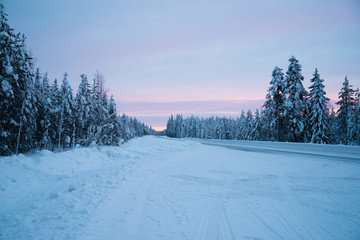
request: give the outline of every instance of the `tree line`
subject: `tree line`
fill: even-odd
[[[192,116],[184,118],[183,116],[178,114],[175,118],[172,114],[167,123],[166,135],[169,137],[182,138],[186,137],[195,138],[226,139],[251,140],[258,141],[279,141],[330,144],[360,145],[360,93],[358,87],[355,91],[346,76],[336,102],[338,109],[336,110],[329,105],[329,100],[326,96],[324,82],[316,68],[311,81],[311,85],[308,92],[303,85],[302,67],[297,59],[292,56],[289,60],[290,64],[285,75],[280,67],[275,67],[272,73],[272,78],[270,82],[270,86],[267,92],[266,100],[260,111],[256,110],[254,115],[250,110],[246,113],[243,110],[239,117],[235,118],[216,117],[202,118]]]
[[[33,60],[25,44],[25,35],[15,34],[13,29],[8,24],[7,15],[4,10],[4,6],[0,3],[0,125],[0,155],[8,155],[27,152],[37,149],[58,150],[80,146],[88,146],[92,144],[117,146],[122,141],[126,141],[136,136],[141,136],[155,133],[152,129],[136,119],[125,115],[118,116],[115,102],[112,95],[108,98],[104,85],[104,79],[101,73],[97,72],[91,85],[86,74],[82,74],[80,85],[75,97],[66,72],[60,84],[56,79],[50,84],[47,74],[41,74],[39,69],[34,71]]]

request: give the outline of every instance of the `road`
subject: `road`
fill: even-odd
[[[83,239],[258,239],[360,239],[360,165],[355,154],[360,148],[340,148],[342,152],[337,151],[344,161],[338,161],[321,147],[311,146],[312,150],[303,154],[291,148],[277,152],[276,145],[270,144],[260,147],[223,146],[234,142],[209,143],[205,145],[193,140],[181,140],[175,141],[164,138],[149,138],[144,144],[152,144],[160,150],[144,157],[150,161],[145,161],[127,180],[116,186],[97,207],[89,217],[85,226],[78,231],[76,238]],[[170,143],[171,149],[167,148]]]
[[[352,156],[348,156],[340,153],[336,155],[329,155],[332,153],[322,152],[321,153],[315,152],[306,152],[294,151],[294,149],[281,148],[277,148],[273,149],[268,147],[266,148],[260,145],[258,146],[247,146],[249,144],[239,143],[235,145],[230,143],[224,142],[218,143],[214,143],[211,141],[201,141],[202,144],[213,146],[222,147],[235,150],[250,152],[262,153],[273,154],[279,154],[303,156],[334,160],[341,161],[360,162],[360,151],[356,151]]]

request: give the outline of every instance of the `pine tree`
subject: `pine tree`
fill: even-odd
[[[183,116],[179,114],[177,114],[175,120],[175,136],[176,138],[180,138],[184,137],[183,134]]]
[[[272,78],[264,106],[264,113],[268,120],[269,124],[269,137],[277,141],[284,140],[280,137],[283,137],[285,128],[283,115],[285,98],[284,92],[285,88],[284,83],[284,75],[281,69],[276,66],[272,73]]]
[[[106,91],[104,87],[104,76],[97,71],[94,81],[93,90],[90,94],[86,76],[82,75],[82,80],[75,103],[73,99],[72,90],[65,72],[60,91],[56,78],[51,87],[46,74],[43,79],[38,68],[34,75],[32,58],[26,48],[24,35],[15,34],[8,24],[7,15],[2,4],[0,5],[0,131],[0,155],[10,155],[16,153],[24,153],[36,148],[53,150],[56,146],[60,148],[74,147],[76,139],[82,139],[90,142],[96,140],[100,136],[108,136],[101,144],[117,145],[120,134],[126,140],[136,136],[142,136],[146,134],[153,134],[154,130],[134,118],[129,118],[124,114],[122,118],[116,117],[116,106],[113,98],[108,102]]]
[[[136,133],[134,127],[135,126],[134,123],[134,118],[130,116],[129,118],[128,116],[129,121],[128,119],[128,126],[130,127],[128,127],[130,135],[130,138],[132,138],[136,137]]]
[[[192,138],[196,138],[196,120],[194,116],[192,115],[191,115],[189,120],[188,131],[189,136],[188,137]]]
[[[359,89],[353,91],[353,96],[354,100],[352,106],[349,106],[347,120],[347,144],[352,145],[359,145],[360,143],[360,134],[359,109]]]
[[[16,73],[18,77],[18,82],[19,92],[15,96],[15,100],[18,104],[18,108],[20,111],[18,118],[18,124],[19,122],[18,130],[16,146],[16,153],[21,153],[29,151],[35,147],[35,135],[37,126],[36,123],[37,109],[36,102],[37,102],[34,85],[34,76],[32,66],[33,65],[31,57],[27,50],[25,43],[25,36],[18,34],[15,39],[16,47],[16,53],[13,68]]]
[[[9,155],[13,153],[20,153],[28,151],[35,146],[34,136],[36,129],[36,118],[37,110],[35,105],[36,101],[36,97],[34,91],[34,87],[32,63],[32,59],[25,45],[25,36],[19,34],[15,35],[13,31],[8,24],[7,15],[2,4],[0,4],[0,93],[0,109],[1,113],[0,124],[0,155]]]
[[[60,100],[61,98],[60,107],[60,113],[59,126],[58,147],[61,148],[69,148],[71,145],[71,136],[72,138],[74,128],[73,123],[74,105],[72,89],[68,81],[67,77],[67,73],[65,73],[64,76],[61,87],[60,92]]]
[[[50,99],[49,106],[50,111],[49,132],[49,136],[50,136],[53,147],[57,145],[58,145],[59,128],[59,123],[61,108],[61,98],[58,84],[57,79],[55,79],[51,87],[49,95],[49,101]]]
[[[126,142],[131,139],[131,137],[129,125],[129,119],[124,113],[120,118],[121,134],[121,138],[122,138],[124,142]]]
[[[311,108],[310,117],[310,126],[312,135],[311,140],[312,143],[329,143],[329,135],[328,131],[329,125],[328,115],[329,111],[327,104],[330,99],[326,97],[326,93],[324,90],[324,86],[323,84],[324,80],[320,78],[317,68],[315,70],[314,76],[311,80],[312,84],[310,87],[310,110]]]
[[[37,127],[35,135],[35,142],[36,140],[37,145],[41,145],[41,141],[44,135],[45,131],[45,96],[43,87],[42,76],[41,76],[39,68],[37,68],[34,79],[34,91],[36,99],[36,106],[38,110],[37,112],[36,119],[36,125]],[[42,145],[38,147],[42,148]]]
[[[357,145],[358,141],[357,128],[357,122],[356,117],[355,108],[352,108],[350,106],[347,112],[347,123],[346,121],[347,127],[347,131],[346,140],[348,145]]]
[[[43,122],[41,123],[43,127],[43,133],[42,137],[40,141],[40,145],[41,149],[45,149],[50,150],[52,149],[52,143],[50,135],[50,130],[51,122],[50,124],[51,118],[51,106],[50,91],[50,87],[48,78],[46,73],[42,80],[42,88],[41,86],[42,91],[43,105],[42,107],[43,111]]]
[[[338,128],[338,135],[341,143],[345,144],[349,144],[350,139],[349,138],[350,134],[347,132],[349,131],[348,126],[352,122],[347,118],[350,118],[352,114],[352,110],[354,106],[354,97],[353,99],[354,90],[352,89],[352,85],[349,84],[349,81],[346,76],[341,90],[339,93],[339,97],[337,98],[341,99],[336,103],[339,107],[338,112],[337,110]]]
[[[253,140],[252,130],[254,126],[253,116],[251,110],[249,109],[246,115],[246,120],[245,118],[246,123],[245,128],[245,140],[249,141]]]
[[[101,120],[102,122],[106,121],[106,120],[109,116],[108,111],[109,113],[109,108],[108,110],[109,104],[107,96],[107,92],[104,92],[101,96],[101,100],[100,104],[101,108]]]
[[[253,123],[253,127],[251,135],[252,135],[252,140],[257,141],[258,141],[262,140],[261,136],[262,132],[261,125],[261,118],[260,113],[258,109],[256,109],[255,114],[255,115]]]
[[[260,113],[260,118],[261,132],[260,137],[262,141],[270,141],[270,135],[269,131],[270,127],[268,126],[270,126],[268,118],[266,115],[264,110],[263,109]],[[284,133],[281,139],[285,139],[286,134]],[[286,131],[284,130],[283,130],[284,132]]]
[[[360,145],[360,93],[359,88],[357,88],[354,93],[355,107],[354,116],[355,128],[355,132],[356,140],[355,138],[356,144],[356,145]]]
[[[173,116],[171,113],[171,115],[167,122],[166,135],[168,137],[175,137],[176,133],[175,135],[175,129]]]
[[[329,112],[329,143],[335,144],[338,143],[337,128],[337,123],[336,112],[333,106],[331,106]]]
[[[100,78],[100,76],[96,75],[96,77],[93,81],[93,83],[91,91],[91,95],[90,114],[90,124],[88,132],[88,141],[89,143],[96,142],[97,140],[97,135],[100,131],[104,123],[108,116],[107,101],[106,92],[102,89],[104,88],[103,83],[103,77]]]
[[[99,97],[98,91],[95,79],[94,78],[91,90],[90,107],[90,125],[89,127],[87,136],[89,144],[95,141],[96,141],[96,136],[98,123],[100,122],[99,109],[100,109],[98,96]]]
[[[121,126],[119,120],[119,119],[116,114],[116,105],[112,95],[111,96],[108,109],[110,109],[108,113],[109,117],[105,120],[105,122],[100,131],[99,137],[97,143],[97,144],[101,145],[118,146],[120,141],[121,133]]]
[[[8,24],[7,15],[2,4],[0,4],[0,101],[0,110],[1,114],[0,123],[0,155],[9,155],[14,153],[15,139],[18,127],[18,115],[19,109],[15,101],[16,94],[19,94],[18,83],[19,78],[13,67],[16,50],[15,35]]]
[[[77,142],[81,145],[88,146],[90,143],[88,138],[88,134],[90,126],[90,122],[91,118],[90,116],[91,112],[91,97],[90,86],[88,82],[87,77],[84,73],[81,76],[81,81],[77,94],[75,98],[76,110],[76,120],[75,122],[77,131],[76,132],[76,136]]]
[[[301,73],[302,68],[297,59],[293,55],[289,60],[290,64],[286,73],[285,84],[285,92],[286,96],[285,105],[285,116],[287,119],[287,123],[289,126],[289,140],[296,142],[306,141],[306,128],[307,123],[308,103],[308,94],[303,86],[302,82],[304,78]]]

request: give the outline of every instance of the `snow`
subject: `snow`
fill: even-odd
[[[13,94],[12,88],[8,81],[7,80],[3,80],[2,83],[2,91],[6,93],[7,92],[9,91],[11,95],[12,94]]]
[[[147,136],[135,139],[119,147],[105,147],[79,148],[59,153],[43,151],[30,155],[0,157],[0,239],[360,239],[360,147],[307,144],[208,140],[175,139]]]
[[[8,65],[6,67],[5,65],[5,70],[6,74],[10,75],[11,74],[13,73],[13,69],[12,66]]]

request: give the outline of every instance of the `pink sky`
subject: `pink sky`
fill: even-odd
[[[201,101],[173,102],[125,102],[125,101],[117,103],[118,109],[120,109],[126,113],[139,119],[151,125],[156,130],[162,130],[166,127],[166,123],[170,115],[182,114],[185,116],[189,116],[192,114],[203,117],[216,116],[223,116],[236,118],[240,116],[242,109],[246,113],[249,109],[254,113],[256,109],[260,110],[265,100],[261,99],[262,100],[243,100]],[[330,101],[331,106],[335,106],[335,101]]]
[[[356,0],[331,1],[325,0],[305,0],[301,1],[271,0],[250,1],[246,0],[211,1],[205,0],[186,0],[182,1],[152,0],[127,1],[123,0],[52,1],[34,0],[3,0],[4,4],[9,16],[9,23],[15,30],[25,34],[36,61],[36,66],[43,72],[48,72],[51,81],[55,78],[61,80],[64,72],[68,72],[70,82],[76,93],[82,72],[91,78],[97,69],[105,75],[106,86],[118,102],[118,111],[137,116],[146,123],[158,128],[166,126],[167,115],[179,113],[201,115],[237,115],[243,110],[260,108],[264,100],[274,66],[279,66],[286,73],[289,58],[294,55],[303,66],[304,86],[309,87],[314,70],[318,67],[320,75],[325,81],[326,91],[331,99],[336,100],[346,74],[354,87],[360,87],[360,2]]]

